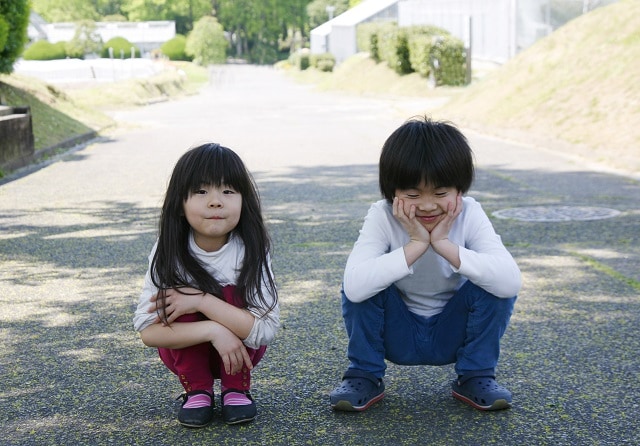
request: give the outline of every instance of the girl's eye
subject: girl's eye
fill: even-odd
[[[235,191],[231,189],[226,189],[222,192],[225,194],[235,194]]]
[[[199,189],[194,192],[196,194],[206,194],[206,190],[202,189]]]

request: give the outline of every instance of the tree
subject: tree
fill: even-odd
[[[74,37],[70,41],[66,43],[65,48],[67,55],[74,58],[83,58],[87,54],[95,53],[98,54],[101,52],[103,44],[101,37],[96,31],[96,24],[92,21],[86,20],[77,22]]]
[[[172,20],[176,22],[176,30],[178,34],[185,34],[193,29],[195,21],[201,17],[210,15],[212,10],[212,5],[211,0],[122,0],[122,11],[126,13],[130,21],[168,20]]]
[[[188,35],[185,50],[186,54],[194,58],[194,62],[200,65],[206,66],[211,64],[222,63],[226,62],[226,50],[228,46],[228,42],[224,34],[224,29],[214,17],[208,16],[202,18],[195,23],[193,31]]]
[[[350,6],[350,0],[314,0],[307,5],[307,12],[310,29],[313,29],[329,20],[329,13],[327,9],[329,7],[333,7],[332,16],[335,17],[346,11]]]
[[[23,50],[27,37],[27,29],[29,18],[30,9],[28,0],[0,0],[0,73],[10,74],[13,70],[13,65]]]
[[[300,32],[306,33],[305,10],[308,0],[213,0],[212,4],[215,12],[221,24],[231,35],[232,44],[236,57],[248,58],[251,62],[264,63],[271,63],[277,60],[281,43],[288,39],[290,33]]]
[[[92,0],[32,0],[33,10],[39,14],[49,22],[72,22],[84,20],[98,20],[100,16],[97,11]]]

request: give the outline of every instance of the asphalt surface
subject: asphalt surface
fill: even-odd
[[[424,99],[366,98],[315,92],[311,87],[292,83],[284,74],[265,67],[229,66],[214,72],[214,83],[198,96],[117,113],[116,118],[128,123],[120,130],[0,185],[0,445],[387,445],[604,445],[639,444],[640,408],[640,337],[640,182],[629,176],[617,175],[559,156],[547,147],[534,147],[467,132],[477,157],[477,179],[469,194],[481,202],[522,269],[524,283],[510,327],[503,340],[497,379],[514,393],[514,406],[511,410],[489,413],[477,411],[450,397],[453,367],[407,367],[388,365],[386,398],[363,414],[332,412],[327,399],[346,366],[346,338],[340,314],[339,290],[343,267],[370,203],[378,199],[376,162],[383,140],[408,117],[430,110]],[[283,328],[253,376],[260,416],[249,425],[227,426],[222,423],[218,403],[215,421],[206,429],[188,430],[176,422],[180,385],[149,348],[144,347],[130,323],[155,235],[156,221],[168,177],[176,160],[188,147],[204,141],[217,141],[238,151],[256,177],[274,242],[274,266],[280,288]],[[512,208],[533,222],[495,217],[492,213]]]

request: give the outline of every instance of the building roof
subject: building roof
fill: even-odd
[[[398,3],[399,0],[364,0],[361,3],[354,7],[349,9],[331,20],[326,22],[311,30],[311,33],[319,35],[328,35],[331,31],[332,26],[354,26],[367,20],[378,13]]]

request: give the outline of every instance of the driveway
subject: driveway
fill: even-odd
[[[339,290],[343,267],[370,203],[378,199],[376,162],[382,142],[405,118],[428,111],[431,105],[423,100],[400,98],[366,98],[317,92],[268,67],[227,66],[216,69],[212,84],[199,95],[114,114],[126,126],[37,170],[0,185],[0,388],[2,444],[11,445],[339,445],[431,444],[444,445],[606,445],[637,444],[640,421],[640,375],[638,327],[640,323],[640,182],[629,177],[613,175],[547,150],[467,132],[477,159],[477,179],[469,194],[481,202],[522,269],[524,283],[511,324],[503,340],[498,379],[515,394],[512,410],[483,414],[451,398],[449,382],[454,376],[452,367],[404,367],[388,364],[386,399],[363,414],[337,413],[330,410],[327,397],[346,367],[346,338],[340,313]],[[189,146],[212,140],[235,149],[247,163],[258,183],[274,245],[274,266],[280,290],[283,328],[253,376],[259,416],[251,425],[225,426],[218,415],[212,425],[199,431],[182,428],[175,420],[181,386],[161,364],[154,349],[145,348],[132,329],[131,318],[143,279],[167,180],[175,161]]]

